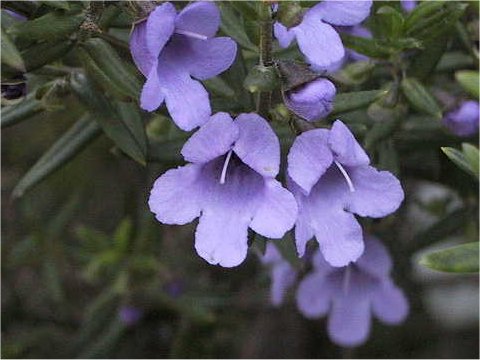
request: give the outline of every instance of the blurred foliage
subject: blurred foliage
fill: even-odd
[[[478,241],[478,138],[458,138],[443,127],[440,118],[462,100],[478,97],[478,2],[422,1],[411,13],[405,13],[398,2],[375,1],[367,25],[373,32],[371,40],[342,33],[343,44],[371,59],[347,64],[328,77],[336,84],[338,93],[331,116],[315,126],[327,126],[340,117],[363,143],[377,167],[394,172],[401,179],[406,191],[406,202],[398,213],[382,220],[365,219],[363,226],[382,237],[395,259],[395,276],[411,301],[411,315],[405,324],[390,329],[375,323],[370,341],[350,354],[333,346],[326,337],[324,320],[310,321],[300,318],[292,298],[283,309],[272,309],[268,302],[268,277],[254,254],[261,252],[263,239],[255,237],[248,261],[237,269],[211,267],[193,253],[193,227],[164,226],[155,221],[145,202],[154,179],[168,168],[184,163],[179,152],[188,135],[175,128],[164,106],[154,113],[143,112],[137,104],[143,79],[134,66],[128,48],[129,33],[136,16],[133,2],[1,1],[2,121],[2,357],[7,358],[179,358],[254,357],[262,358],[403,357],[478,358],[478,323],[450,329],[441,322],[442,314],[428,308],[427,295],[438,283],[461,282],[478,287],[478,278],[466,275],[421,280],[411,260],[417,252],[446,241],[451,245]],[[211,95],[213,111],[244,112],[255,111],[254,96],[244,88],[258,87],[250,75],[258,61],[258,10],[256,2],[218,1],[222,17],[221,34],[234,38],[240,49],[231,69],[204,84]],[[281,101],[281,83],[273,72],[268,72],[268,90],[273,90],[271,117],[285,156],[298,128],[307,125],[288,112]],[[424,255],[422,264],[444,271],[473,271],[478,262],[478,245],[464,245]],[[277,71],[283,62],[298,62],[303,58],[295,46],[283,50],[274,45],[273,55]],[[278,243],[282,253],[299,267],[290,233]],[[124,306],[139,308],[143,315],[135,324],[126,324],[119,315]],[[290,21],[313,2],[294,2],[280,15]],[[20,86],[26,83],[27,95],[12,99],[4,96],[4,86]],[[446,102],[444,93],[455,99]],[[185,2],[174,3],[180,9]],[[25,18],[21,21],[12,12]]]

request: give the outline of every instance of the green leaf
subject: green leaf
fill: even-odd
[[[146,149],[144,136],[140,133],[139,128],[141,120],[137,117],[129,118],[128,114],[132,115],[132,109],[128,105],[114,106],[101,92],[97,90],[85,75],[81,73],[75,73],[71,75],[70,84],[73,90],[80,100],[93,115],[95,120],[101,127],[107,136],[124,152],[133,159],[143,165],[146,165]]]
[[[223,97],[232,98],[235,96],[235,92],[221,77],[217,76],[210,79],[203,81],[203,83],[205,86],[212,94]]]
[[[258,53],[258,47],[250,41],[250,40],[244,29],[245,29],[241,16],[235,12],[230,3],[224,3],[219,3],[221,10],[221,30],[227,35],[231,37],[241,46],[245,48],[253,51]]]
[[[401,83],[401,88],[404,95],[412,107],[418,111],[431,115],[439,119],[442,118],[442,114],[441,110],[436,101],[426,88],[417,80],[414,78],[404,78]]]
[[[272,244],[274,244],[282,255],[282,257],[286,260],[293,266],[298,269],[301,265],[301,262],[297,254],[297,252],[293,238],[289,235],[278,241],[273,241]]]
[[[335,99],[333,109],[329,116],[330,118],[336,116],[341,113],[348,112],[368,106],[370,104],[382,96],[387,94],[387,90],[371,90],[367,91],[363,91],[344,93],[338,94]]]
[[[53,144],[21,179],[13,190],[13,197],[20,197],[28,190],[40,182],[56,170],[65,164],[82,150],[86,145],[100,134],[100,129],[95,123],[91,121],[89,115],[86,115],[79,120]]]
[[[378,24],[380,31],[382,35],[389,39],[397,39],[403,35],[404,26],[404,22],[403,15],[398,11],[394,8],[390,6],[383,6],[377,10],[376,14],[375,19]]]
[[[472,175],[478,179],[479,177],[478,169],[478,149],[475,149],[472,145],[462,144],[467,146],[468,159],[465,155],[465,153],[458,150],[454,148],[448,147],[441,147],[442,151],[447,155],[449,159],[453,162],[460,168],[466,172]],[[474,164],[475,160],[477,163]],[[473,152],[476,151],[476,154]],[[464,149],[465,152],[465,146]]]
[[[53,41],[65,39],[76,30],[77,30],[83,21],[84,17],[83,14],[67,14],[63,12],[56,12],[54,11],[30,21],[19,22],[6,31],[18,40],[33,41]]]
[[[476,209],[474,212],[471,208],[465,207],[453,211],[444,216],[426,229],[415,235],[414,239],[411,243],[410,248],[406,250],[409,252],[414,252],[425,247],[438,242],[451,235],[459,231],[470,221],[476,217]]]
[[[478,71],[470,70],[464,70],[462,71],[457,71],[455,74],[455,78],[466,91],[472,96],[476,99],[478,99],[480,95],[479,92],[480,73]]]
[[[25,72],[25,65],[19,51],[18,50],[15,45],[10,39],[8,35],[4,32],[3,28],[0,29],[1,43],[1,63],[9,66],[21,72]]]
[[[25,120],[42,111],[43,108],[41,102],[35,98],[35,92],[30,92],[22,101],[17,104],[10,106],[2,108],[1,116],[0,125],[2,129],[16,124]]]
[[[432,252],[425,255],[420,259],[420,264],[434,270],[445,272],[458,273],[474,273],[479,271],[479,242],[473,242],[447,248],[442,250]]]
[[[118,55],[116,51],[105,40],[98,38],[90,38],[81,46],[88,53],[83,55],[83,59],[91,78],[95,80],[100,86],[104,85],[105,89],[113,91],[135,99],[139,97],[141,86],[139,79],[134,75]]]
[[[454,32],[455,25],[465,10],[465,5],[459,2],[430,1],[426,1],[419,4],[406,20],[406,32],[408,36],[412,36],[422,41],[424,50],[419,52],[413,57],[408,71],[410,76],[421,78],[427,77],[434,69],[447,48],[449,40]]]
[[[344,33],[341,34],[342,41],[346,47],[351,49],[357,52],[373,58],[388,59],[392,52],[392,48],[389,47],[377,40],[373,39],[357,37]]]
[[[53,1],[51,0],[47,0],[45,1],[39,1],[39,3],[40,3],[53,8],[63,10],[69,10],[70,8],[69,1],[61,1],[57,0]]]
[[[465,159],[474,173],[475,173],[478,179],[479,176],[479,172],[480,158],[479,149],[472,145],[468,143],[462,143],[462,149]]]
[[[44,65],[59,59],[64,56],[73,48],[74,42],[69,40],[63,40],[59,42],[45,42],[33,45],[22,52],[22,57],[24,60],[27,71],[30,72],[43,66]]]

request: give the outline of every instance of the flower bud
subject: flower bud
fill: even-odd
[[[277,14],[277,18],[282,24],[288,28],[296,26],[302,21],[303,13],[303,9],[298,1],[290,1],[286,2],[280,2],[278,8]]]
[[[323,78],[320,78],[293,89],[284,92],[284,100],[286,105],[292,112],[308,121],[316,121],[327,116],[331,111],[333,107],[333,103],[336,93],[336,89],[333,83],[328,80]]]
[[[458,136],[462,136],[466,137],[471,136],[478,132],[479,124],[479,113],[480,109],[478,101],[468,100],[470,101],[465,101],[455,110],[451,112],[447,113],[443,120],[443,124],[453,133]]]

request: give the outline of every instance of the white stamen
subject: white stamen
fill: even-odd
[[[355,188],[354,187],[352,181],[347,172],[344,168],[339,162],[335,160],[335,163],[341,172],[345,179],[349,188],[350,192],[355,192]]]
[[[207,40],[208,38],[207,36],[186,30],[177,29],[176,28],[175,33],[183,35],[197,39],[203,40]]]
[[[347,294],[350,286],[351,272],[350,266],[347,266],[344,274],[342,288],[344,294]]]
[[[229,162],[232,154],[232,150],[230,150],[227,154],[222,170],[220,178],[220,184],[224,184],[226,179],[226,174]]]

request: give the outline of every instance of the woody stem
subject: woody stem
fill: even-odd
[[[260,36],[260,42],[259,46],[260,50],[259,65],[267,67],[273,65],[272,56],[272,43],[273,27],[271,7],[269,3],[263,1],[259,3]],[[268,118],[269,112],[271,105],[271,92],[259,92],[257,100],[257,113],[263,117]]]

